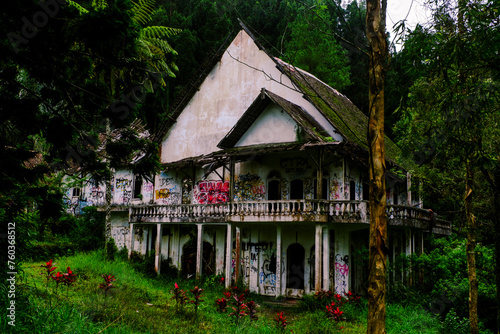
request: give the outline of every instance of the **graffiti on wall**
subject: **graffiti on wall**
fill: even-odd
[[[281,181],[282,201],[283,200],[287,200],[289,196],[288,180],[284,178]]]
[[[335,175],[332,179],[330,185],[330,199],[335,200],[340,200],[340,191],[341,187],[339,184],[339,182]]]
[[[130,201],[132,197],[132,182],[133,182],[131,177],[118,177],[120,178],[116,178],[116,184],[115,188],[117,203],[120,204],[128,204]]]
[[[343,258],[341,254],[336,254],[335,259],[335,289],[338,294],[345,294],[349,290],[348,286],[349,266],[349,256],[347,255],[343,256]]]
[[[180,194],[177,190],[177,186],[175,186],[171,188],[166,188],[160,189],[155,191],[155,196],[156,200],[162,204],[171,205],[180,203]]]
[[[361,200],[363,199],[362,194],[362,186],[361,182],[357,182],[355,186],[356,192],[356,200]]]
[[[194,189],[194,199],[200,204],[211,204],[224,203],[228,201],[229,197],[229,181],[213,180],[215,181],[199,181],[195,184]]]
[[[259,283],[263,288],[265,294],[275,294],[276,290],[276,256],[274,251],[269,255],[265,253],[262,259],[263,260],[260,273],[259,274]]]
[[[129,227],[117,226],[118,227],[113,227],[111,233],[114,240],[118,249],[125,248],[123,247],[128,247],[127,242],[127,237],[129,234]]]
[[[294,177],[300,177],[307,173],[307,172],[311,167],[307,159],[299,157],[294,157],[296,158],[285,158],[280,160],[280,167],[284,169],[286,173],[290,174]]]
[[[142,186],[141,194],[143,195],[143,201],[146,202],[152,202],[153,198],[153,196],[154,184],[150,182],[144,182]]]
[[[264,184],[262,180],[259,175],[255,174],[248,173],[246,174],[239,175],[235,181],[235,199],[239,201],[246,201],[263,200],[265,199],[266,189]]]
[[[388,204],[392,204],[393,203],[392,200],[392,193],[391,189],[387,189],[386,192],[386,196],[387,202]]]
[[[158,185],[159,189],[155,190],[155,199],[158,203],[168,205],[181,204],[181,194],[177,186],[174,182],[173,178],[163,173],[162,172],[158,179]]]

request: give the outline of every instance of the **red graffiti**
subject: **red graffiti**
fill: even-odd
[[[198,181],[194,188],[194,196],[198,203],[203,204],[209,204],[224,203],[228,201],[229,197],[229,181]]]

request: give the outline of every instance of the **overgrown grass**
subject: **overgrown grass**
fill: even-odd
[[[315,301],[313,296],[308,296],[303,301],[288,305],[275,303],[276,299],[250,294],[247,300],[254,300],[259,305],[257,321],[252,321],[246,316],[236,323],[234,318],[227,315],[232,311],[229,307],[225,313],[217,313],[215,299],[223,297],[223,289],[218,279],[184,280],[167,278],[155,279],[147,277],[133,268],[129,262],[120,258],[110,262],[105,261],[104,252],[95,252],[54,259],[58,271],[65,272],[68,265],[78,276],[76,282],[70,287],[61,286],[57,289],[53,281],[47,282],[43,275],[38,274],[43,270],[38,262],[25,264],[23,274],[18,276],[16,314],[16,328],[6,325],[6,317],[2,316],[0,326],[7,329],[1,332],[30,333],[213,333],[362,333],[366,332],[366,300],[356,304],[346,304],[342,306],[346,320],[338,322],[327,318],[325,311],[326,303]],[[410,306],[388,305],[388,333],[440,333],[440,322],[429,314]],[[204,289],[201,303],[196,316],[192,304],[187,304],[182,307],[177,306],[171,291],[177,281],[180,288],[186,291],[188,299],[193,299],[189,289],[199,286]],[[117,287],[109,290],[105,295],[103,289],[99,289],[99,284],[104,283],[103,274],[114,275],[117,280],[112,284]],[[285,329],[278,329],[274,320],[277,311],[283,311],[288,324]]]

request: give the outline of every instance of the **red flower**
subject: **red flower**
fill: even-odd
[[[179,287],[177,283],[174,284],[174,285],[176,289],[179,289]]]

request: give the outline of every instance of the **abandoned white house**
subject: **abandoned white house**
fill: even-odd
[[[128,170],[116,170],[112,185],[112,235],[118,247],[142,253],[155,250],[156,268],[160,272],[160,257],[169,258],[183,273],[197,275],[214,274],[225,275],[227,285],[235,278],[242,278],[250,290],[265,295],[300,296],[313,291],[334,289],[339,293],[362,290],[362,266],[353,261],[354,250],[367,246],[369,228],[366,130],[368,118],[344,96],[310,74],[269,55],[248,30],[243,29],[217,59],[198,85],[177,108],[171,121],[156,138],[161,144],[161,160],[163,171],[149,181],[137,178]],[[410,190],[410,178],[394,161],[399,149],[386,137],[387,165],[398,173],[387,173],[387,195],[391,258],[401,253],[410,254],[423,251],[423,233],[450,234],[451,226],[423,208],[418,196]],[[69,193],[68,197],[78,197],[81,205],[104,205],[104,187],[89,187]]]

